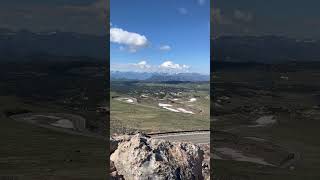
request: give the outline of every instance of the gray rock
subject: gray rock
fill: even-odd
[[[120,141],[116,150],[111,154],[110,159],[113,162],[118,174],[123,176],[126,180],[163,179],[185,179],[196,180],[204,179],[202,172],[202,168],[204,156],[204,153],[199,146],[189,143],[176,143],[147,137],[141,134],[137,134],[128,139]]]

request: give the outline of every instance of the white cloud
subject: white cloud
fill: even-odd
[[[188,72],[190,68],[190,66],[182,64],[177,64],[171,61],[166,61],[159,65],[152,65],[147,62],[148,61],[143,60],[137,63],[117,64],[111,64],[111,70],[114,71],[124,71],[143,72],[151,72],[170,73],[177,73]]]
[[[124,30],[120,28],[110,28],[110,40],[113,44],[114,43],[125,45],[127,46],[129,51],[131,52],[135,52],[139,49],[147,46],[148,44],[148,39],[143,35],[137,34],[139,33],[129,32]]]
[[[252,13],[243,11],[236,9],[231,13],[233,14],[227,13],[228,14],[223,13],[221,9],[217,8],[215,8],[210,12],[212,13],[213,21],[214,24],[227,25],[237,25],[235,26],[243,25],[243,23],[247,23],[251,22],[254,18],[254,16]]]
[[[177,64],[171,61],[166,61],[162,63],[159,67],[161,70],[168,71],[176,71],[178,72],[183,71],[181,72],[187,71],[190,67],[186,65],[182,64]]]
[[[206,0],[197,0],[199,5],[204,5],[206,2]]]
[[[153,67],[144,60],[143,60],[137,63],[133,63],[119,64],[111,64],[110,66],[111,70],[116,71],[125,71],[142,72],[151,72]]]
[[[234,17],[235,19],[243,21],[248,22],[252,21],[253,17],[253,15],[249,12],[244,12],[239,10],[235,10],[234,13]]]
[[[132,53],[138,52],[137,51],[140,47],[133,46],[129,46],[128,51]]]
[[[136,66],[141,69],[150,69],[151,67],[152,66],[148,64],[147,61],[142,61],[136,64],[133,64]]]
[[[188,14],[188,10],[186,8],[180,7],[182,8],[178,8],[178,12],[183,15],[184,15]]]
[[[162,47],[161,45],[159,49],[163,51],[167,51],[171,50],[171,47],[168,45],[162,45]]]
[[[184,65],[181,66],[184,68],[190,68],[190,66]]]

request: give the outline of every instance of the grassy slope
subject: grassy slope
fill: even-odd
[[[193,115],[180,113],[170,112],[166,110],[136,105],[128,104],[129,103],[120,102],[116,100],[111,100],[111,118],[115,121],[121,121],[119,122],[129,128],[142,130],[147,132],[156,131],[173,131],[184,130],[209,129],[209,120],[200,116]]]
[[[301,159],[298,163],[294,165],[295,169],[294,170],[266,167],[262,167],[251,163],[228,161],[214,160],[214,172],[220,176],[229,176],[244,177],[247,179],[268,180],[266,179],[283,180],[298,180],[303,179],[307,180],[320,179],[320,172],[319,174],[320,163],[319,158],[320,160],[320,143],[316,140],[319,135],[318,126],[319,128],[319,122],[315,123],[311,123],[308,125],[302,125],[301,122],[293,122],[290,127],[277,126],[269,130],[264,132],[260,132],[260,136],[264,134],[274,140],[274,142],[281,145],[294,150],[301,154]]]
[[[221,179],[231,179],[232,176],[235,180],[242,179],[249,180],[270,180],[268,179],[277,180],[311,180],[320,179],[320,142],[318,138],[320,134],[319,129],[320,123],[319,121],[306,118],[298,118],[286,119],[282,117],[282,123],[274,126],[270,128],[253,130],[242,129],[241,131],[237,132],[244,136],[254,136],[265,137],[275,143],[286,147],[301,153],[301,159],[295,166],[294,170],[257,166],[259,165],[243,162],[214,160],[214,174],[218,175]],[[282,92],[283,99],[274,98],[270,103],[274,106],[281,105],[285,107],[295,106],[292,104],[298,104],[301,106],[311,107],[315,100],[309,97],[310,93],[300,94]],[[289,74],[290,79],[295,79],[284,84],[293,84],[311,85],[319,79],[319,77],[310,77],[308,72],[304,75],[301,71],[300,74]],[[241,77],[232,75],[228,76],[228,81],[235,81],[239,79],[244,79],[249,82],[250,73],[256,75],[255,73],[249,72],[247,77]],[[269,104],[259,97],[256,99],[252,98],[248,103],[242,100],[238,103],[243,104],[250,104],[261,101],[261,104]],[[227,124],[220,122],[216,129],[226,127]],[[228,119],[233,125],[239,123],[237,119]],[[212,122],[213,126],[218,123],[218,122]],[[246,75],[242,71],[239,75]],[[274,81],[278,84],[283,81]],[[279,77],[278,73],[275,77]],[[310,81],[306,79],[313,79]]]
[[[5,116],[1,113],[0,118],[0,148],[0,175],[15,175],[20,176],[24,179],[54,179],[64,180],[65,179],[105,179],[105,142],[102,140],[86,137],[66,134],[34,126],[30,124],[13,121]],[[0,97],[0,108],[1,112],[5,109],[16,107],[23,107],[34,110],[41,111],[45,111],[45,107],[40,109],[30,106],[22,104],[16,99],[12,97]]]
[[[133,105],[113,99],[111,99],[111,133],[115,132],[117,128],[121,128],[134,130],[138,130],[146,132],[165,132],[169,131],[190,130],[209,129],[210,125],[209,118],[209,100],[202,97],[208,96],[208,92],[202,91],[198,91],[197,95],[202,96],[201,101],[198,97],[198,101],[191,103],[194,105],[201,108],[203,110],[203,114],[197,114],[193,115],[189,114],[171,112],[167,110],[159,108],[154,104]],[[167,86],[189,88],[196,86],[193,84],[179,84],[177,85],[171,84]],[[140,83],[139,86],[159,86],[162,84],[148,83]],[[120,96],[125,97],[125,94],[120,94],[116,92],[110,92],[111,96],[119,95]],[[204,84],[199,87],[204,88],[208,88],[208,85]]]

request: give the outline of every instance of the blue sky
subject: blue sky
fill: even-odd
[[[303,38],[320,39],[320,13],[319,8],[320,4],[320,0],[310,0],[306,1],[294,0],[213,0],[214,6],[211,12],[213,21],[214,36],[221,35],[263,35],[267,34],[278,35],[282,35],[300,39]],[[201,5],[199,0],[111,0],[111,19],[116,26],[132,32],[145,33],[148,38],[154,47],[160,43],[169,43],[166,38],[173,38],[168,35],[177,34],[181,37],[185,34],[196,34],[188,38],[197,42],[206,34],[202,32],[208,18],[209,4],[209,0],[201,0],[205,4]],[[108,4],[106,0],[30,0],[26,1],[18,0],[1,0],[0,13],[0,28],[8,28],[14,30],[28,29],[35,32],[50,31],[64,31],[100,35],[106,35],[105,23],[108,23]],[[178,16],[177,11],[180,8],[186,8],[186,16]],[[152,27],[165,32],[159,36],[155,36],[156,32],[152,31]],[[172,53],[179,50],[178,48],[183,49],[183,46],[172,46]],[[188,29],[185,31],[173,31],[181,28]]]
[[[205,74],[209,74],[210,52],[210,36],[210,7],[209,0],[120,0],[110,0],[110,20],[111,26],[110,33],[111,47],[110,45],[111,65],[111,70],[130,71],[193,72]]]

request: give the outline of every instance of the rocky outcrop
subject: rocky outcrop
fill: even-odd
[[[170,142],[162,140],[150,138],[141,134],[137,134],[128,138],[128,136],[122,139],[119,139],[115,142],[118,142],[117,147],[111,155],[110,158],[111,162],[110,166],[112,175],[114,179],[138,180],[142,179],[182,179],[199,180],[204,179],[203,173],[204,151],[198,146],[190,143],[174,142]]]
[[[114,165],[113,161],[110,161],[110,178],[108,179],[115,180],[124,180],[123,176],[118,174],[118,173],[115,166]]]
[[[202,164],[202,174],[205,180],[210,180],[210,145],[208,144],[204,144],[200,145],[201,150],[205,151],[204,152],[204,158]]]

